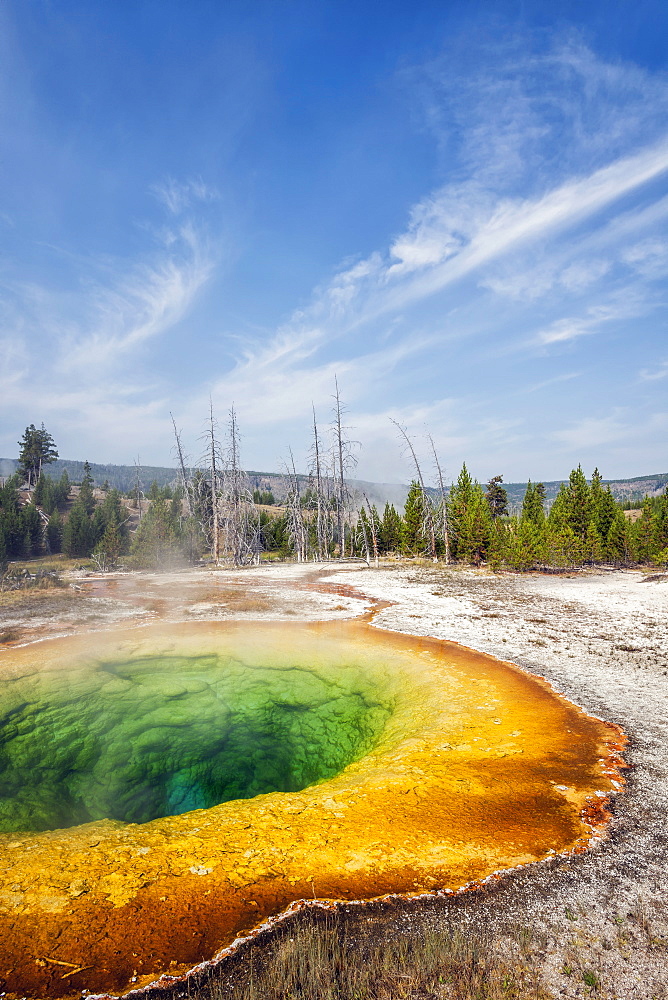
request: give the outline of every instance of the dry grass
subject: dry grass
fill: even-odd
[[[0,593],[7,593],[31,590],[50,590],[65,587],[64,583],[57,571],[49,568],[41,567],[35,572],[12,565],[4,573],[0,574]]]
[[[264,611],[272,610],[276,604],[269,598],[252,594],[245,588],[221,588],[211,589],[197,594],[197,601],[223,606],[227,609],[239,612]]]
[[[512,962],[502,961],[482,933],[470,932],[466,934],[452,928],[429,929],[384,937],[361,933],[349,934],[331,915],[317,921],[305,921],[283,928],[268,944],[252,943],[234,977],[214,972],[208,982],[189,995],[204,1000],[543,1000],[547,995],[542,988],[527,943],[531,938],[531,932],[518,931]]]

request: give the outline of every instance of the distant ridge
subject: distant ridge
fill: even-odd
[[[617,480],[604,480],[617,500],[641,500],[645,495],[656,496],[661,494],[668,484],[668,473],[664,473]],[[366,495],[371,503],[383,508],[387,501],[398,508],[404,505],[408,491],[408,484],[377,483],[360,480],[349,479],[348,483],[353,490]],[[106,480],[112,488],[127,492],[134,486],[136,474],[135,465],[98,464],[90,462],[90,466],[96,485],[101,486]],[[278,501],[284,497],[286,490],[286,476],[273,472],[246,471],[253,488],[272,491]],[[139,474],[143,489],[148,490],[152,482],[156,481],[159,486],[172,485],[176,480],[176,469],[168,467],[139,466]],[[47,467],[50,478],[59,478],[65,469],[73,482],[79,482],[83,476],[84,461],[59,459]],[[508,495],[511,513],[520,508],[526,489],[526,483],[503,483]],[[0,459],[0,476],[5,477],[15,473],[18,463],[16,459]],[[544,482],[548,504],[554,499],[563,480]],[[299,475],[300,482],[306,486],[310,478],[305,475]],[[436,496],[437,490],[429,489],[430,494]]]

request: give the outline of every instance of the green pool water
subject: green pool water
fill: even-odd
[[[85,669],[39,673],[0,684],[0,831],[47,831],[105,818],[137,823],[272,791],[296,791],[332,777],[375,745],[392,707],[355,666],[329,673],[305,663],[287,664],[248,662],[222,653],[192,656],[150,656],[122,661],[89,663]]]

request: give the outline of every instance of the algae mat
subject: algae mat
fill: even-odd
[[[5,652],[0,660],[0,783],[0,979],[4,992],[36,996],[124,990],[160,973],[183,971],[229,944],[237,936],[300,898],[368,899],[390,893],[412,894],[461,887],[495,872],[586,845],[617,777],[613,765],[620,732],[587,715],[517,668],[450,643],[383,632],[359,621],[304,625],[264,623],[244,627],[208,623],[168,625],[43,642]]]

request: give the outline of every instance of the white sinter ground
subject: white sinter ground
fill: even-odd
[[[523,950],[543,988],[556,997],[581,997],[594,994],[592,974],[598,982],[595,996],[641,1000],[668,997],[668,575],[626,571],[549,575],[494,575],[472,570],[417,567],[341,572],[335,578],[360,588],[367,595],[397,602],[377,615],[374,624],[383,628],[452,640],[514,662],[548,680],[554,687],[591,714],[621,725],[629,737],[626,793],[617,798],[608,837],[585,855],[527,867],[480,893],[467,894],[448,907],[446,919],[465,926],[469,923],[488,928],[502,948]],[[421,921],[444,918],[423,909],[403,920],[417,933]]]

